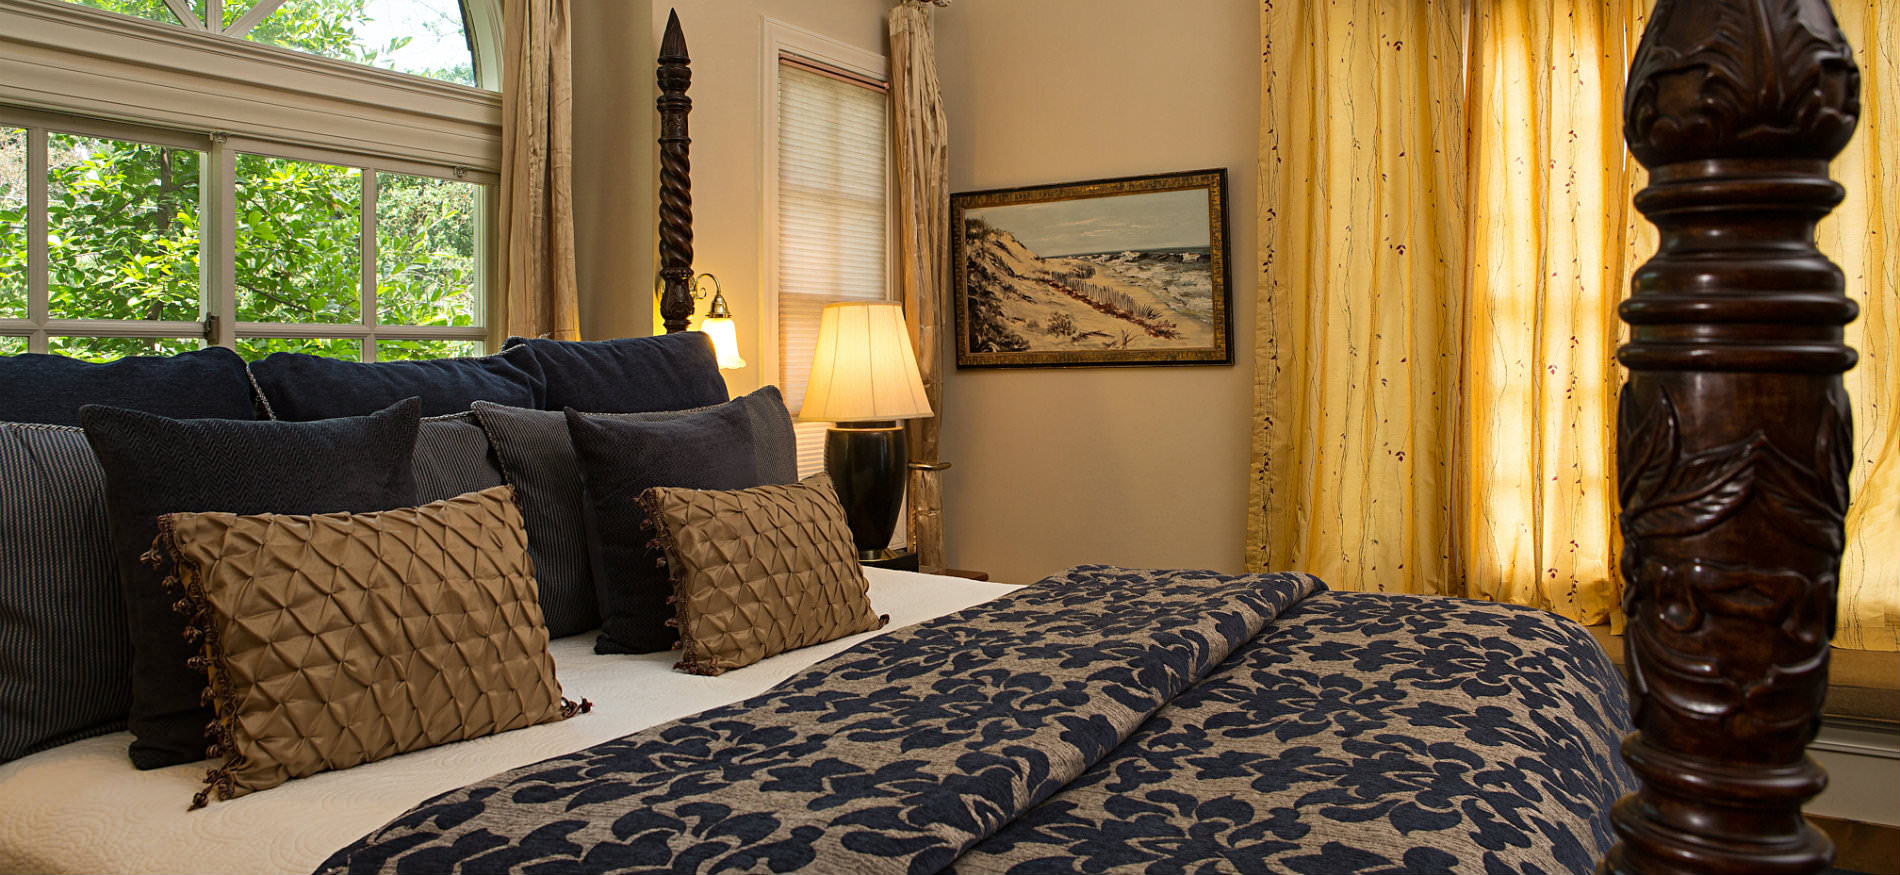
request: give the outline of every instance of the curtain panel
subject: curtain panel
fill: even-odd
[[[1859,350],[1859,364],[1843,377],[1852,399],[1856,450],[1849,482],[1853,500],[1847,518],[1847,543],[1840,578],[1835,645],[1843,648],[1900,651],[1900,238],[1900,117],[1900,5],[1888,0],[1835,0],[1836,17],[1855,54],[1862,73],[1862,114],[1855,138],[1832,165],[1832,176],[1848,188],[1845,201],[1817,228],[1817,244],[1843,269],[1848,293],[1861,306],[1860,317],[1846,327],[1845,342]]]
[[[1656,250],[1655,230],[1630,204],[1646,177],[1621,142],[1622,84],[1650,4],[1645,0],[1453,0],[1400,4],[1343,0],[1330,4],[1264,3],[1260,191],[1261,304],[1256,329],[1256,421],[1247,561],[1251,568],[1302,568],[1343,589],[1462,595],[1541,607],[1586,623],[1621,625],[1614,459],[1615,404],[1624,375],[1613,356],[1626,331],[1615,314],[1633,269]],[[1874,148],[1899,137],[1895,49],[1867,37],[1900,30],[1900,7],[1877,0],[1838,3],[1842,28],[1860,53],[1864,87],[1862,129],[1832,170],[1850,198],[1818,231],[1822,248],[1842,266],[1863,315],[1847,332],[1863,363],[1849,374],[1858,446],[1841,584],[1839,646],[1895,650],[1900,594],[1900,339],[1895,250],[1896,150]]]
[[[943,518],[939,435],[941,415],[941,334],[948,270],[948,236],[947,125],[935,61],[930,8],[918,0],[908,0],[890,11],[891,82],[896,132],[898,214],[897,256],[906,317],[928,401],[936,416],[909,421],[907,428],[913,465],[908,488],[908,529],[921,566],[938,569],[946,565]]]
[[[1262,151],[1258,159],[1260,294],[1256,333],[1256,423],[1247,550],[1250,568],[1301,568],[1341,589],[1417,593],[1451,592],[1451,427],[1462,301],[1449,293],[1464,277],[1460,204],[1466,199],[1463,101],[1455,99],[1462,75],[1464,14],[1460,0],[1340,0],[1336,3],[1265,2],[1263,9]]]
[[[489,322],[506,335],[579,340],[572,185],[572,121],[571,20],[568,0],[508,0],[504,4],[502,113],[503,117],[498,246],[503,292],[498,299],[504,311]]]

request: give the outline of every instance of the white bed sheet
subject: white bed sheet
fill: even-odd
[[[806,667],[880,631],[787,653],[717,677],[698,677],[670,670],[675,653],[603,657],[592,652],[593,633],[557,640],[550,646],[566,697],[592,700],[594,712],[571,719],[417,752],[339,772],[325,773],[195,811],[186,810],[208,764],[195,764],[141,772],[131,766],[125,751],[131,735],[123,732],[77,742],[0,765],[0,872],[310,872],[332,853],[430,797],[516,767],[620,737],[643,728],[755,695]],[[875,610],[892,615],[886,632],[994,598],[1014,586],[867,568]]]

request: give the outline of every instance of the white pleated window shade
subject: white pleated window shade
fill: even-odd
[[[888,146],[886,94],[882,88],[847,74],[820,72],[813,62],[785,56],[779,66],[779,133],[777,206],[778,254],[779,384],[795,417],[802,407],[823,306],[836,301],[885,299],[889,295],[887,162]],[[800,476],[821,470],[824,423],[797,424]]]

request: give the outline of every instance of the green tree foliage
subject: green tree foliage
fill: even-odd
[[[384,325],[472,326],[479,310],[475,268],[478,185],[381,172],[373,228],[363,228],[361,169],[239,153],[235,184],[235,272],[239,321],[340,324],[362,320],[362,234],[375,233],[378,319]],[[201,273],[202,167],[204,152],[56,133],[48,138],[49,304],[54,318],[196,321],[202,311]],[[405,40],[378,47],[365,46],[356,31],[367,19],[367,0],[290,0],[259,24],[254,39],[327,56],[370,64]],[[24,135],[0,128],[0,317],[23,315],[27,268]],[[182,351],[203,345],[199,338],[66,338],[54,338],[52,350],[95,360]],[[361,342],[352,340],[254,338],[239,341],[239,351],[249,359],[284,350],[360,358]],[[461,341],[381,341],[378,357],[394,359],[468,354],[479,345]],[[86,5],[145,18],[171,18],[162,0],[78,0]],[[226,0],[226,18],[240,15],[249,2]],[[19,351],[1,337],[0,352]]]

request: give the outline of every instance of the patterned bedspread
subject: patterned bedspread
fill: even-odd
[[[1586,871],[1608,847],[1607,808],[1633,785],[1616,752],[1628,724],[1620,678],[1585,630],[1538,611],[1451,599],[1332,593],[1307,575],[1224,575],[1082,566],[983,605],[867,641],[752,699],[493,777],[431,800],[333,856],[323,871],[1304,872],[1454,871]]]

